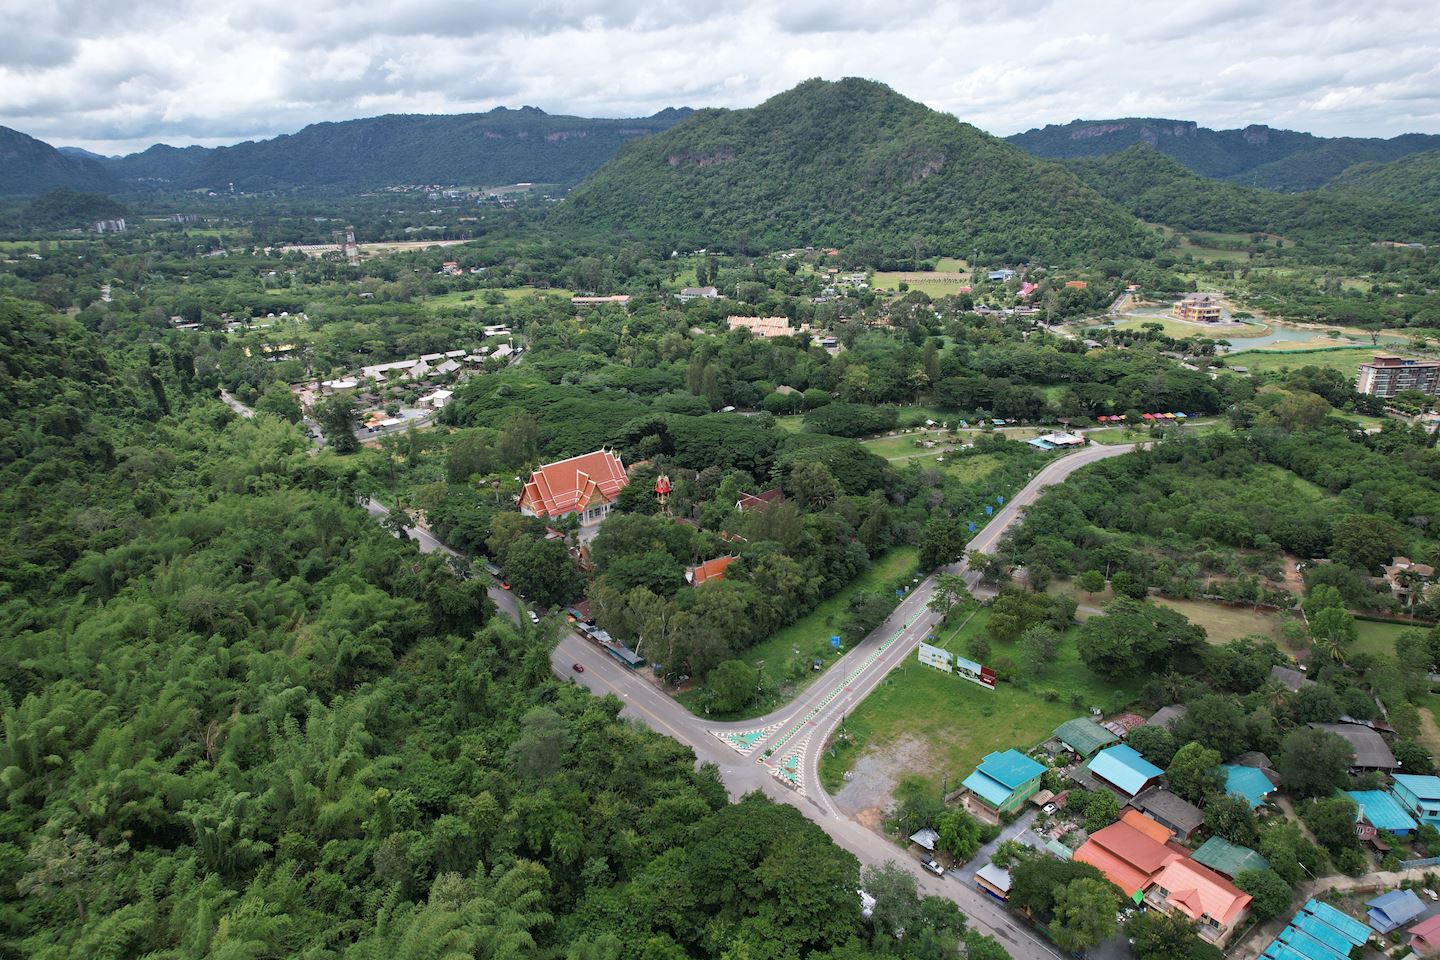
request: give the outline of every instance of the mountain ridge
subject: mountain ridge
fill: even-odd
[[[1317,190],[1354,163],[1394,160],[1414,152],[1440,148],[1440,135],[1410,133],[1391,138],[1326,137],[1259,124],[1221,130],[1201,126],[1195,121],[1134,117],[1103,120],[1074,120],[1065,124],[1050,124],[1007,137],[1007,141],[1036,156],[1054,160],[1111,155],[1143,142],[1194,172],[1213,179],[1282,192]]]

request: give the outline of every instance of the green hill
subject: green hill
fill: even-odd
[[[118,187],[117,181],[97,161],[84,157],[68,156],[46,143],[7,127],[0,127],[0,195],[21,195],[38,194],[60,187],[68,187],[78,190],[112,190]]]
[[[1324,191],[1328,194],[1358,198],[1370,197],[1434,209],[1440,208],[1440,149],[1411,155],[1388,163],[1366,163],[1352,166],[1330,183]]]
[[[1141,225],[1057,166],[1039,161],[976,128],[902,97],[882,84],[853,78],[834,82],[810,80],[749,110],[704,110],[664,134],[629,143],[598,172],[575,188],[551,218],[558,226],[614,230],[688,244],[763,249],[806,244],[843,246],[863,244],[884,252],[972,252],[1010,259],[1132,253],[1149,243]]]
[[[1110,120],[1080,120],[1033,129],[1006,139],[1034,155],[1058,160],[1112,155],[1143,143],[1201,176],[1283,192],[1294,192],[1317,189],[1355,163],[1390,160],[1415,152],[1440,148],[1440,135],[1408,134],[1392,138],[1328,138],[1255,124],[1241,129],[1213,130],[1189,121],[1152,118],[1127,118]]]
[[[1142,220],[1188,229],[1227,232],[1263,232],[1362,241],[1437,235],[1437,222],[1412,206],[1394,202],[1382,196],[1365,196],[1333,190],[1296,194],[1283,194],[1214,181],[1193,173],[1149,145],[1138,144],[1112,156],[1068,160],[1065,165],[1083,181]]]
[[[27,227],[38,229],[60,229],[84,227],[98,220],[128,216],[128,210],[121,204],[104,194],[79,192],[67,187],[61,187],[46,193],[30,202],[21,212],[20,222]]]

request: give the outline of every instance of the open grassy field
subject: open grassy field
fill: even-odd
[[[910,291],[921,290],[933,299],[961,293],[959,287],[972,285],[969,272],[951,271],[932,271],[928,272],[878,272],[873,275],[874,286],[879,289],[899,292],[900,283],[906,283]]]
[[[924,665],[912,658],[890,675],[844,722],[849,743],[823,755],[819,771],[825,788],[833,794],[843,783],[843,776],[866,750],[883,750],[899,740],[916,740],[925,744],[929,762],[912,772],[927,777],[938,787],[947,776],[952,785],[968,774],[986,753],[1011,747],[1027,749],[1047,738],[1060,723],[1084,713],[1087,706],[1096,705],[1111,711],[1129,703],[1138,693],[1140,682],[1112,686],[1098,679],[1081,663],[1071,630],[1057,660],[1041,678],[1028,677],[1024,687],[1003,681],[994,692]],[[964,657],[966,638],[984,631],[989,610],[982,610],[956,635],[941,631],[941,644]],[[1004,656],[1020,661],[1012,645],[995,643],[989,664]]]
[[[1197,260],[1219,263],[1247,263],[1251,258],[1250,253],[1246,250],[1198,245],[1188,240],[1182,240],[1177,251],[1181,256],[1188,255],[1192,256]]]
[[[788,432],[797,433],[802,432],[804,428],[803,415],[791,415],[791,416],[776,417],[776,424]]]
[[[979,454],[951,459],[947,458],[944,469],[949,475],[962,482],[969,483],[976,483],[986,478],[1004,465],[1001,459],[991,454]]]
[[[1367,345],[1363,346],[1334,346],[1326,348],[1305,350],[1249,350],[1228,354],[1225,360],[1227,366],[1243,366],[1251,373],[1261,373],[1312,366],[1339,371],[1349,376],[1355,376],[1360,363],[1370,360],[1376,352],[1384,352],[1383,348]]]
[[[1362,620],[1356,620],[1358,638],[1351,649],[1351,653],[1363,653],[1393,657],[1395,653],[1395,642],[1399,635],[1407,629],[1415,629],[1406,625]]]
[[[833,596],[823,601],[811,612],[744,653],[739,659],[757,669],[763,660],[766,697],[752,708],[741,712],[743,716],[758,715],[790,700],[819,676],[820,672],[806,672],[802,680],[795,682],[789,680],[792,664],[797,658],[806,661],[816,658],[822,659],[827,667],[841,654],[829,646],[851,596],[860,591],[884,588],[916,567],[918,552],[914,547],[900,547],[891,550],[880,557],[859,577]],[[677,700],[693,712],[700,712],[704,688],[698,686],[679,695]]]
[[[901,460],[936,453],[934,448],[929,449],[917,446],[917,442],[923,440],[931,440],[944,444],[950,443],[952,438],[945,431],[931,430],[913,432],[899,435],[878,437],[862,441],[862,445],[871,452],[888,460]]]
[[[1084,433],[1092,442],[1107,445],[1125,444],[1142,441],[1150,438],[1151,431],[1148,427],[1142,426],[1133,430],[1124,426],[1088,429]],[[1201,436],[1230,429],[1228,425],[1218,420],[1192,421],[1186,420],[1179,428],[1182,436]]]
[[[508,289],[455,291],[427,297],[420,304],[427,309],[436,311],[458,307],[470,306],[479,307],[487,305],[486,296],[493,293],[499,293],[507,303],[531,296],[560,297],[568,300],[573,294],[570,290],[555,288],[540,289],[532,287],[521,287]]]
[[[1222,644],[1244,636],[1258,635],[1280,641],[1280,618],[1273,614],[1247,608],[1233,607],[1202,600],[1176,600],[1152,595],[1151,601],[1175,610],[1206,630],[1207,640],[1213,644]],[[1097,608],[1102,608],[1114,597],[1109,588],[1093,595],[1078,591],[1070,580],[1061,580],[1051,585],[1046,592],[1054,595],[1068,595],[1076,598],[1083,607],[1077,613],[1077,619],[1084,620],[1094,615]]]
[[[53,239],[44,241],[36,240],[22,240],[0,241],[0,254],[31,253],[38,253],[41,243],[48,244],[52,249],[57,246],[64,245],[83,244],[86,240],[70,238],[57,240]]]
[[[1207,338],[1233,340],[1263,336],[1270,331],[1266,326],[1246,324],[1204,324],[1183,322],[1162,315],[1146,316],[1133,316],[1127,316],[1115,324],[1113,329],[1122,330],[1139,330],[1146,324],[1157,323],[1161,325],[1165,335],[1178,339],[1193,336],[1203,336]]]

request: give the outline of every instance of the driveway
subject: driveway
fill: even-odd
[[[948,875],[960,878],[967,883],[973,882],[975,874],[978,870],[988,864],[999,844],[1008,840],[1016,840],[1025,845],[1037,849],[1043,849],[1043,840],[1029,828],[1039,811],[1031,807],[1013,822],[1003,827],[996,839],[984,845],[970,861],[960,867],[948,871]]]

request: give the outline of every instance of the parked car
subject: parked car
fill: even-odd
[[[503,581],[499,584],[503,590],[509,591],[512,589],[510,583],[507,581]]]
[[[585,671],[584,666],[578,663],[574,663],[572,666],[572,670],[577,673],[584,673]]]
[[[532,624],[538,624],[540,619],[537,613],[533,610],[527,610],[527,614]]]
[[[1054,815],[1058,809],[1056,803],[1050,802],[1052,803],[1046,803],[1043,808],[1043,812],[1048,815]]]
[[[928,858],[922,861],[922,866],[928,871],[937,876],[944,876],[945,872],[944,868],[933,858]]]

